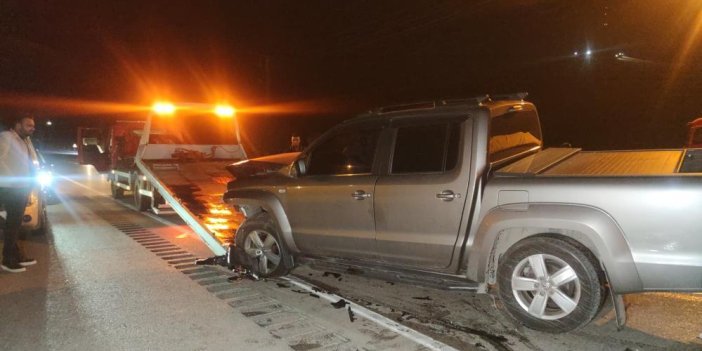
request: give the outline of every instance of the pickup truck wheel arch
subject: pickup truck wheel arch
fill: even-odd
[[[606,271],[609,278],[610,290],[617,294],[642,291],[643,287],[625,236],[613,218],[603,211],[593,207],[563,204],[530,204],[526,211],[517,211],[495,208],[489,211],[480,221],[481,225],[470,234],[467,252],[467,274],[469,278],[491,284],[496,283],[496,271],[500,257],[513,245],[526,238],[538,235],[567,238],[590,250]]]
[[[567,239],[544,236],[526,238],[513,246],[505,253],[498,269],[499,296],[508,314],[529,328],[554,333],[566,332],[582,327],[591,321],[600,309],[606,295],[604,285],[604,275],[597,265],[597,261],[587,249]]]
[[[237,207],[242,210],[247,219],[252,218],[262,212],[268,213],[275,221],[278,227],[279,233],[284,244],[292,255],[296,254],[300,252],[294,240],[291,227],[281,203],[274,195],[266,191],[254,190],[229,190],[224,195],[224,200],[227,204]]]

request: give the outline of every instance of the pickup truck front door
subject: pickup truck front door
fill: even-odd
[[[463,141],[471,139],[472,127],[467,121],[419,122],[412,124],[395,126],[395,140],[387,175],[379,177],[375,189],[376,245],[380,259],[389,263],[422,267],[444,268],[450,264],[468,197],[467,191],[470,179],[470,143]]]
[[[358,257],[375,258],[375,226],[373,217],[374,207],[373,194],[377,177],[373,172],[376,150],[381,127],[364,125],[347,128],[336,131],[303,153],[307,169],[287,187],[284,206],[289,219],[296,244],[305,254],[354,258]]]

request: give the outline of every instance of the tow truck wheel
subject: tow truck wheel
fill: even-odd
[[[136,208],[140,211],[145,211],[149,209],[151,203],[149,198],[147,196],[141,195],[139,190],[143,188],[143,182],[140,180],[136,180],[133,192],[134,200]]]
[[[509,249],[500,261],[497,274],[500,298],[507,312],[514,318],[529,328],[546,332],[557,333],[566,332],[582,327],[591,321],[599,310],[605,290],[603,283],[602,272],[598,269],[593,256],[587,249],[569,241],[548,237],[538,237],[521,241]]]
[[[124,195],[124,189],[123,189],[116,185],[116,182],[113,180],[111,180],[110,183],[111,194],[113,198],[118,199],[122,198]]]
[[[277,226],[270,216],[266,212],[246,220],[242,226],[238,229],[236,237],[236,243],[238,247],[242,248],[251,264],[250,269],[261,277],[273,277],[286,275],[292,268],[288,262],[291,262],[288,252],[281,239]]]

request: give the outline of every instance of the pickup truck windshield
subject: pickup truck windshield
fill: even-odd
[[[490,127],[489,152],[488,158],[491,163],[501,161],[537,146],[542,146],[542,137],[538,117],[535,111],[518,111],[516,112],[509,112],[492,118]]]
[[[202,114],[190,114],[186,115],[178,115],[171,117],[155,117],[152,121],[150,143],[157,144],[176,144],[209,145],[229,145],[238,144],[236,132],[236,125],[234,119],[230,118],[220,118],[215,116]]]

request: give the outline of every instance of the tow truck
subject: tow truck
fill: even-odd
[[[98,171],[107,172],[113,197],[122,197],[125,191],[132,191],[137,209],[143,211],[150,209],[157,213],[165,203],[181,217],[217,256],[225,257],[229,246],[233,243],[235,231],[242,218],[237,212],[231,210],[223,203],[221,195],[226,191],[226,184],[233,179],[225,167],[233,163],[246,159],[247,155],[241,144],[235,109],[230,105],[174,104],[167,102],[156,102],[144,120],[117,121],[106,128],[78,128],[78,159],[80,164],[93,165]]]

